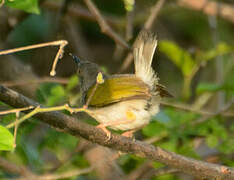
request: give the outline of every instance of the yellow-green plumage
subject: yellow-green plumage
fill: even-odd
[[[150,92],[149,86],[146,84],[139,78],[134,75],[114,75],[105,80],[104,84],[99,84],[89,104],[91,106],[100,107],[104,106],[124,100],[137,99],[148,99],[151,97]],[[88,91],[86,99],[89,97],[94,87],[94,86]]]

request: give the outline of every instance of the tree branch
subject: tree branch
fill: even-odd
[[[90,11],[96,19],[101,29],[101,31],[110,37],[118,44],[119,44],[125,48],[130,49],[129,45],[125,42],[123,38],[121,38],[118,34],[113,31],[111,27],[107,24],[105,19],[103,17],[99,11],[96,7],[91,0],[84,0],[85,3]]]
[[[74,118],[64,114],[57,112],[48,112],[46,113],[40,113],[35,115],[37,119],[57,129],[59,129],[74,136],[80,136],[92,142],[118,150],[125,152],[130,153],[153,160],[158,161],[171,167],[173,167],[185,173],[204,178],[230,179],[234,179],[234,169],[226,166],[209,163],[197,160],[173,153],[137,140],[135,141],[125,137],[116,134],[112,134],[111,139],[107,141],[105,133],[101,130],[85,123],[83,123]],[[39,104],[24,96],[12,90],[0,85],[0,100],[3,102],[16,108],[31,106],[38,106]]]
[[[68,11],[67,14],[72,17],[75,18],[84,18],[91,21],[96,21],[96,17],[92,14],[90,12],[87,8],[84,8],[83,6],[76,4],[78,3],[73,3],[68,7]],[[46,1],[41,4],[41,7],[54,11],[58,11],[61,9],[62,5],[57,1]],[[122,20],[123,19],[119,20],[119,16],[118,18],[109,14],[107,16],[105,13],[104,18],[108,24],[115,26],[121,24]]]

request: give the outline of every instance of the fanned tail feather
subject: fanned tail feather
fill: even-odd
[[[139,37],[136,42],[134,48],[134,56],[135,72],[136,76],[140,78],[147,84],[153,89],[158,82],[158,79],[154,71],[151,66],[153,57],[157,44],[156,36],[153,34],[147,31],[142,31],[139,36]]]

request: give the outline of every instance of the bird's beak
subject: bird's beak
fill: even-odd
[[[76,56],[71,53],[68,54],[73,58],[73,59],[78,66],[81,62],[81,60]]]

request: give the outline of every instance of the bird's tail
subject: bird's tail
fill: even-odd
[[[139,36],[135,44],[134,49],[134,56],[135,72],[136,76],[140,78],[147,84],[152,88],[153,88],[158,81],[158,79],[154,71],[151,66],[153,57],[157,44],[156,36],[153,34],[147,31],[142,31]]]

